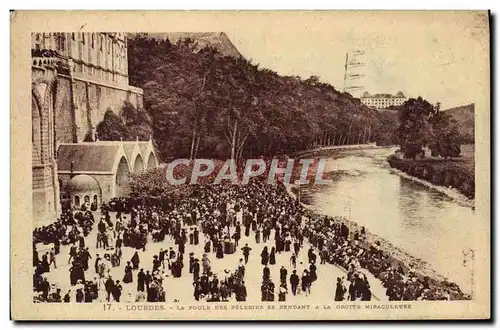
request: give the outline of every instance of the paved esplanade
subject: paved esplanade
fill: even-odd
[[[213,273],[218,275],[218,279],[224,279],[226,269],[233,273],[239,264],[239,259],[243,257],[241,249],[246,243],[252,248],[248,263],[245,267],[245,275],[244,279],[247,292],[246,303],[257,303],[261,301],[262,268],[260,255],[263,249],[267,244],[269,252],[274,243],[274,239],[256,244],[255,239],[255,233],[251,231],[250,236],[246,237],[243,232],[237,248],[235,254],[224,254],[224,259],[217,259],[215,252],[208,253]],[[306,297],[304,291],[294,297],[291,291],[289,279],[293,269],[290,263],[290,258],[293,252],[276,253],[276,265],[268,265],[271,272],[271,278],[275,285],[275,300],[277,302],[280,279],[280,269],[282,265],[288,270],[287,281],[288,293],[286,297],[286,302],[305,304],[322,303],[334,303],[336,277],[346,277],[346,273],[341,269],[331,264],[323,264],[317,263],[317,280],[312,284],[310,296]],[[185,244],[184,265],[181,278],[173,278],[167,265],[168,255],[165,261],[165,275],[163,284],[166,294],[166,303],[177,301],[182,304],[191,303],[197,303],[194,297],[193,276],[189,272],[189,253],[194,252],[196,258],[200,259],[200,267],[205,239],[200,227],[200,243],[196,245]],[[61,245],[60,254],[56,256],[57,270],[51,265],[51,272],[43,274],[51,285],[56,284],[61,290],[62,296],[71,288],[71,301],[75,302],[75,287],[70,286],[70,277],[68,260],[70,245]],[[137,294],[137,271],[133,271],[133,283],[123,283],[124,269],[127,263],[132,257],[136,249],[129,247],[122,247],[123,254],[120,266],[112,267],[110,273],[115,281],[119,279],[123,288],[120,302],[134,302]],[[137,250],[140,258],[139,268],[151,271],[153,267],[153,256],[158,255],[161,248],[167,252],[171,246],[177,253],[177,246],[172,238],[168,234],[163,242],[153,242],[149,233],[146,251]],[[97,224],[101,215],[99,211],[93,213],[96,220],[90,233],[85,239],[85,243],[89,250],[92,258],[89,262],[89,268],[85,273],[85,280],[92,280],[99,277],[95,272],[94,264],[97,252],[102,257],[109,252],[102,248],[96,248]],[[379,281],[366,271],[372,291],[372,300],[387,300],[384,289]],[[299,253],[297,260],[297,274],[300,278],[304,269],[309,269],[307,254],[310,244],[304,239],[304,244]],[[106,296],[103,278],[98,298],[94,302],[106,302]],[[36,244],[40,256],[53,245]],[[110,212],[111,219],[115,219],[116,212]],[[344,280],[345,287],[349,288],[349,282]],[[274,229],[269,237],[274,237]],[[231,227],[232,232],[236,229]],[[314,253],[318,254],[317,248]]]

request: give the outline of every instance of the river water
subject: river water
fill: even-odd
[[[313,205],[325,214],[333,216],[342,215],[366,227],[370,232],[386,239],[409,254],[426,262],[439,274],[458,284],[463,291],[469,293],[471,286],[471,263],[464,264],[463,250],[475,249],[474,245],[478,218],[473,209],[460,205],[444,194],[391,172],[385,158],[394,152],[393,148],[350,151],[344,151],[327,159],[324,173],[336,172],[337,176],[333,183],[318,189],[310,189],[307,194],[311,197]]]

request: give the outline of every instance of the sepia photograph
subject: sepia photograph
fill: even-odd
[[[12,112],[11,298],[13,319],[66,320],[76,319],[235,320],[489,319],[490,315],[490,154],[490,19],[488,11],[156,12],[40,12],[18,11],[11,14],[12,40]]]

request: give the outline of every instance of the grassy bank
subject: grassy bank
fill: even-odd
[[[400,159],[394,156],[389,156],[388,161],[390,166],[410,175],[429,182],[435,185],[451,188],[455,188],[468,198],[474,199],[475,195],[475,185],[474,162],[473,157],[465,157],[461,159],[446,160],[442,159],[426,159],[420,160]]]

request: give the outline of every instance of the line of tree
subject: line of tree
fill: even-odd
[[[153,39],[143,35],[138,35],[128,41],[129,82],[144,89],[144,103],[150,122],[139,123],[132,121],[134,125],[150,127],[161,158],[166,160],[179,157],[192,159],[197,157],[242,159],[252,157],[287,154],[319,146],[355,144],[377,141],[387,144],[394,139],[387,137],[387,132],[393,132],[394,124],[383,120],[378,112],[361,104],[360,100],[336,90],[333,86],[322,82],[316,75],[304,80],[295,76],[281,76],[273,71],[262,68],[246,59],[223,56],[214,48],[209,46],[198,51],[194,40],[185,39],[173,44],[166,40]],[[122,118],[126,127],[132,125]]]

